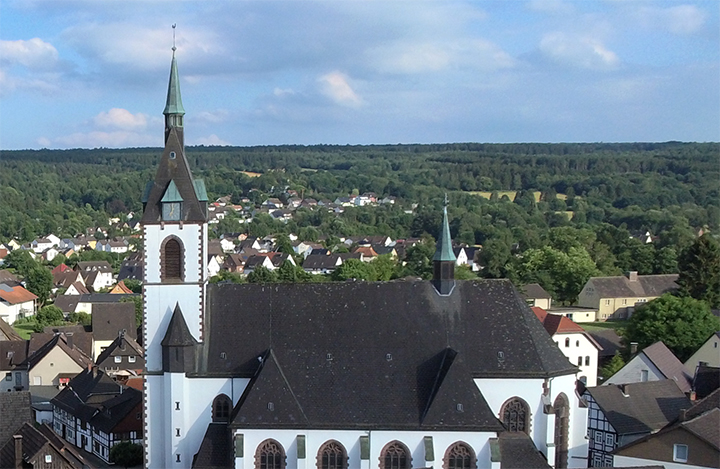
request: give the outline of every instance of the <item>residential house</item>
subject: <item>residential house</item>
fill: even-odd
[[[120,280],[116,285],[111,288],[111,290],[107,293],[112,294],[132,294],[133,292],[131,289],[126,286],[123,280]]]
[[[16,286],[10,286],[5,283],[0,283],[0,319],[5,320],[8,324],[12,324],[18,319],[36,314],[36,301],[38,297],[20,285]]]
[[[56,289],[65,289],[69,288],[72,284],[77,283],[81,283],[84,287],[85,281],[80,271],[60,269],[56,269],[52,272],[53,280],[53,284]]]
[[[114,377],[119,374],[141,375],[145,364],[144,357],[144,350],[134,339],[127,334],[120,332],[116,338],[100,353],[96,360],[96,366],[110,377]]]
[[[633,270],[624,276],[602,277],[594,277],[590,278],[578,296],[578,306],[593,308],[597,310],[597,320],[622,319],[630,317],[637,304],[641,304],[656,298],[665,293],[674,292],[677,288],[677,274],[653,275],[639,275]]]
[[[91,292],[87,288],[82,281],[77,281],[68,286],[63,295],[77,295],[77,296],[89,294]]]
[[[0,396],[10,391],[28,391],[29,387],[26,359],[27,361],[28,345],[29,341],[20,339],[21,340],[8,340],[0,341],[0,380]]]
[[[54,305],[60,308],[66,314],[77,312],[84,312],[92,315],[95,306],[110,303],[118,303],[123,302],[132,297],[139,296],[138,294],[120,294],[98,293],[91,293],[77,296],[70,296],[64,295],[56,298]]]
[[[96,367],[91,366],[84,369],[72,379],[67,387],[51,400],[53,407],[53,428],[56,433],[70,443],[90,452],[109,463],[109,450],[117,443],[124,441],[143,444],[142,391],[119,384]]]
[[[6,441],[0,441],[0,468],[27,468],[82,469],[88,466],[86,461],[72,446],[68,445],[55,434],[49,426],[43,425],[36,427],[26,422]]]
[[[234,252],[236,247],[235,242],[232,238],[223,238],[219,240],[220,246],[223,252],[228,253]]]
[[[115,238],[111,239],[105,240],[100,240],[96,243],[95,248],[96,252],[97,251],[116,253],[125,253],[129,251],[130,247],[129,243],[126,239],[122,238]]]
[[[690,373],[694,373],[698,365],[702,362],[709,366],[720,367],[720,330],[712,334],[708,339],[684,364],[686,369]]]
[[[548,313],[552,314],[564,316],[576,323],[584,323],[595,322],[597,315],[597,309],[578,306],[558,306],[556,305],[549,308]]]
[[[51,247],[46,249],[40,253],[40,257],[43,261],[50,262],[57,256],[61,253],[60,252],[57,248],[53,247]]]
[[[660,466],[667,469],[696,468],[717,469],[720,465],[720,389],[685,411],[681,411],[679,417],[658,431],[617,449],[614,454],[614,466],[619,467],[650,466]]]
[[[59,243],[54,243],[53,240],[46,238],[39,238],[32,241],[29,246],[37,255],[48,249],[52,247],[57,245]]]
[[[691,401],[672,379],[648,382],[617,385],[606,385],[587,388],[583,394],[588,404],[588,434],[589,442],[588,463],[589,467],[613,467],[613,450],[659,430],[680,415],[681,410],[690,408]]]
[[[280,199],[276,198],[269,198],[267,199],[261,203],[261,207],[265,208],[274,209],[280,209],[284,207],[284,205]]]
[[[587,332],[574,322],[565,317],[551,314],[539,307],[532,307],[533,312],[542,323],[545,329],[555,342],[561,351],[571,363],[576,364],[580,369],[579,380],[588,387],[597,385],[598,355],[601,347]]]
[[[101,289],[112,286],[114,283],[112,267],[110,265],[107,261],[80,261],[74,269],[82,273],[85,285],[97,292]]]
[[[243,255],[239,254],[230,254],[225,257],[223,265],[223,269],[233,273],[242,273],[243,271],[246,259]]]
[[[29,384],[35,386],[47,385],[58,386],[66,385],[70,377],[75,375],[92,362],[92,358],[75,345],[73,336],[62,333],[55,334],[32,334],[29,346],[29,351],[26,366]],[[35,342],[42,345],[35,347]]]
[[[241,252],[247,249],[253,249],[259,251],[263,248],[263,246],[258,238],[254,237],[248,237],[247,239],[241,240],[237,247],[236,251]]]
[[[638,239],[641,243],[646,244],[651,244],[656,239],[649,230],[642,230],[638,231],[634,231],[630,233],[630,238]]]
[[[118,275],[118,280],[123,280],[128,279],[141,281],[143,277],[143,269],[144,265],[142,252],[131,253],[122,263]]]
[[[72,270],[71,268],[64,263],[62,263],[52,268],[51,272],[53,275],[64,272],[71,272]]]
[[[622,368],[607,380],[604,384],[617,384],[632,383],[670,379],[674,380],[683,392],[690,392],[692,387],[692,375],[688,373],[683,365],[671,351],[661,342],[657,342],[647,347],[638,353]]]
[[[552,307],[552,296],[537,283],[531,283],[523,286],[519,288],[519,292],[529,305],[532,306],[541,308],[546,311]]]
[[[357,246],[352,252],[356,254],[360,254],[362,262],[370,262],[376,258],[379,254],[370,246]]]
[[[21,284],[17,276],[16,276],[7,270],[0,270],[0,284],[5,284],[11,287],[21,285]]]
[[[618,353],[620,353],[623,348],[622,340],[615,330],[611,329],[604,330],[595,330],[589,332],[590,336],[603,348],[599,352],[599,367],[603,367]]]
[[[332,273],[335,269],[341,265],[343,261],[339,255],[335,254],[326,255],[322,254],[312,254],[306,257],[302,265],[304,271],[313,274],[327,274]]]
[[[208,253],[207,270],[209,278],[210,277],[217,275],[222,268],[224,261],[224,257],[223,255]]]
[[[272,271],[279,268],[286,260],[295,265],[293,257],[287,254],[278,252],[270,252],[268,253],[261,253],[248,257],[245,263],[243,272],[246,274],[250,274],[256,269],[261,266],[266,268]]]
[[[117,303],[103,303],[94,305],[92,313],[92,331],[94,340],[92,357],[96,360],[107,347],[121,334],[136,342],[137,338],[137,328],[135,316],[135,304],[132,302],[121,302]]]

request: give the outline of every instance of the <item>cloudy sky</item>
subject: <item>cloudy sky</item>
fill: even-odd
[[[0,149],[162,146],[163,114],[173,42],[172,24],[176,24],[176,46],[186,118],[186,144],[200,145],[443,143],[456,142],[720,141],[720,1],[648,1],[616,0],[392,1],[388,0],[202,1],[0,0]]]

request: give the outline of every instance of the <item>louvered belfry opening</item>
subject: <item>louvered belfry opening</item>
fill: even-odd
[[[163,281],[182,280],[182,247],[180,243],[177,239],[172,238],[166,241],[163,251],[163,270],[162,275]]]

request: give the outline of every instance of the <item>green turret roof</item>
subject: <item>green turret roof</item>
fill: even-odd
[[[167,115],[172,114],[184,115],[185,111],[182,104],[179,81],[179,76],[177,67],[177,63],[174,52],[175,48],[173,46],[173,55],[171,65],[171,70],[169,82],[167,99],[165,108],[163,114]]]
[[[433,261],[456,261],[456,257],[453,252],[452,247],[447,212],[447,205],[445,205],[443,212],[443,221],[441,231],[437,243],[436,251],[433,257]]]

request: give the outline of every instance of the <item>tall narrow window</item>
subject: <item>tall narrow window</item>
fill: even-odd
[[[456,442],[447,449],[445,456],[443,469],[477,469],[475,454],[470,446],[462,442]]]
[[[555,460],[555,469],[564,469],[568,467],[569,429],[569,402],[565,394],[561,393],[556,399],[553,405],[555,416],[555,432],[554,441],[556,449]]]
[[[228,422],[229,420],[231,408],[231,401],[229,397],[225,394],[221,394],[214,399],[213,404],[213,409],[212,422]]]
[[[267,439],[258,446],[255,457],[255,469],[284,469],[286,466],[286,458],[284,449],[280,443],[271,439]]]
[[[322,445],[317,456],[317,469],[348,469],[348,458],[347,453],[343,445],[337,441],[331,440]]]
[[[398,441],[394,441],[385,446],[381,453],[380,460],[380,469],[410,469],[412,459],[409,451],[407,447]]]
[[[513,397],[503,404],[500,415],[503,423],[508,431],[529,433],[530,412],[529,407],[523,400],[517,397]]]
[[[175,238],[168,238],[164,244],[162,254],[162,281],[176,281],[182,279],[182,263],[183,257],[182,246],[179,240]]]

